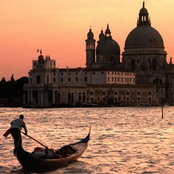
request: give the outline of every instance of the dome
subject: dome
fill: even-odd
[[[134,48],[164,48],[164,45],[163,40],[160,34],[157,30],[150,26],[146,25],[142,26],[139,26],[132,30],[128,36],[125,43],[125,49]]]
[[[143,6],[140,11],[140,15],[142,13],[146,14],[144,13],[148,13],[147,9],[145,7],[145,1],[143,1]]]
[[[97,49],[96,48],[97,55],[120,55],[120,48],[117,42],[115,41],[111,38],[106,38],[106,36],[103,40],[98,42]]]
[[[39,55],[38,58],[39,63],[44,63],[44,56],[43,55]]]
[[[104,38],[105,36],[103,32],[103,31],[102,29],[100,35],[99,33],[99,38],[100,40]]]
[[[140,11],[140,13],[145,13],[143,14],[148,13],[147,9],[146,8],[142,8]]]
[[[139,18],[137,23],[137,27],[131,31],[126,40],[125,45],[125,49],[138,48],[164,48],[164,45],[163,40],[160,34],[157,30],[152,27],[151,26],[150,18],[149,18],[147,9],[145,7],[145,2],[143,2],[143,6],[140,11],[139,16]]]
[[[111,32],[109,28],[109,24],[107,24],[107,28],[105,32],[105,36],[102,29],[101,32],[99,36],[99,39],[98,44],[96,50],[97,55],[120,55],[120,48],[118,44],[115,40],[112,39]]]
[[[89,29],[89,31],[87,35],[88,40],[89,39],[93,39],[94,35],[91,29]]]

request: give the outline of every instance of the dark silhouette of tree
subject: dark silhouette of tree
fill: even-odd
[[[5,78],[3,78],[0,84],[0,104],[6,106],[22,106],[23,96],[23,87],[25,83],[28,83],[28,78],[26,77],[22,77],[19,79],[15,81],[14,78],[14,77],[12,74],[11,80],[7,82],[6,82]]]
[[[14,77],[14,75],[12,74],[10,82],[15,82]]]
[[[1,83],[6,83],[6,80],[4,76],[1,81]]]

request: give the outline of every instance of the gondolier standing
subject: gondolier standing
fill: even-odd
[[[14,139],[14,147],[15,145],[14,154],[15,154],[18,141],[21,141],[20,143],[22,143],[21,132],[20,134],[20,132],[23,127],[25,131],[25,134],[27,134],[27,130],[24,120],[23,122],[24,117],[23,115],[19,115],[19,118],[12,121],[11,124],[11,134]]]

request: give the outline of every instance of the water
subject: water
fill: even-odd
[[[28,130],[28,134],[38,140],[52,148],[59,148],[64,145],[75,142],[86,136],[90,125],[92,126],[91,139],[88,148],[79,160],[65,168],[60,169],[49,173],[52,174],[110,174],[116,173],[125,174],[170,174],[174,173],[174,107],[164,107],[164,119],[161,118],[161,108],[159,107],[150,108],[146,107],[134,107],[118,108],[112,107],[114,108],[67,108],[45,109],[34,109],[12,108],[0,108],[0,134],[2,135],[9,127],[12,120],[18,117],[19,114],[24,114],[26,123]],[[6,174],[4,173],[22,174],[21,166],[13,155],[13,140],[10,136],[5,138],[1,135],[0,144],[0,173]],[[34,141],[23,135],[23,146],[25,150],[32,151],[36,146],[40,146]]]

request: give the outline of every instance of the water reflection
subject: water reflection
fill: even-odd
[[[174,138],[173,134],[174,126],[174,107],[168,107],[164,108],[164,118],[161,119],[161,107],[147,108],[128,108],[69,108],[47,109],[33,109],[11,108],[0,108],[0,131],[1,136],[9,126],[9,123],[20,114],[24,114],[26,123],[28,128],[28,134],[50,147],[57,149],[66,144],[76,142],[79,138],[83,138],[88,132],[89,125],[92,125],[91,140],[88,148],[78,162],[67,167],[50,173],[62,173],[75,174],[84,173],[100,174],[105,173],[109,174],[118,173],[124,174],[129,173],[160,173],[158,174],[174,173]],[[23,172],[19,163],[13,155],[13,141],[10,136],[6,138],[1,137],[0,146],[0,173],[18,173]],[[35,146],[41,146],[27,137],[23,135],[23,147],[28,151],[32,151]]]

